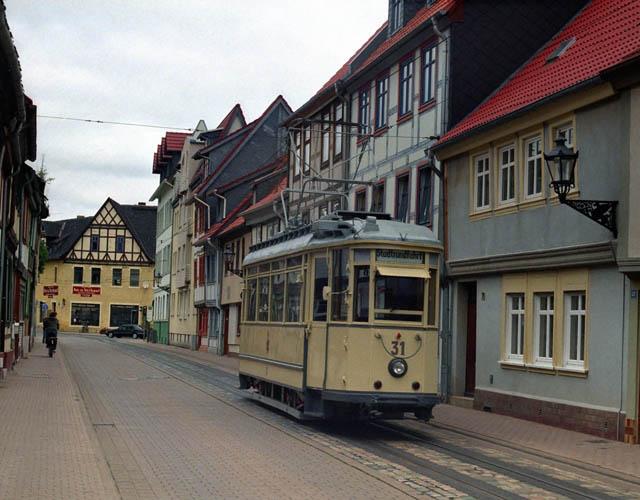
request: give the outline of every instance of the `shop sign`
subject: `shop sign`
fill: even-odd
[[[423,252],[407,250],[389,249],[376,249],[376,261],[383,262],[392,262],[402,264],[425,264],[425,253]]]
[[[100,295],[101,291],[101,287],[83,286],[73,286],[72,293],[77,294],[83,297],[91,297],[94,295]]]
[[[50,286],[43,286],[43,295],[47,296],[49,298],[53,298],[53,296],[57,296],[58,294],[58,285],[54,285]]]

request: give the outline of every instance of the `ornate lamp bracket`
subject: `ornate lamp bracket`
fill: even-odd
[[[617,238],[616,212],[618,201],[577,200],[565,199],[560,201],[582,214],[613,232],[614,238]]]

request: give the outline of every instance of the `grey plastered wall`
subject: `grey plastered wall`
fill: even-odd
[[[476,388],[485,390],[502,392],[578,405],[588,405],[610,410],[624,409],[624,388],[625,366],[623,348],[624,311],[623,290],[625,278],[612,266],[590,269],[590,305],[588,314],[589,330],[589,372],[587,378],[578,378],[557,374],[547,374],[506,369],[500,366],[502,317],[502,284],[500,275],[478,278],[477,354],[476,369]]]

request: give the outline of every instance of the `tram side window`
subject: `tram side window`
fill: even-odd
[[[284,302],[284,274],[277,274],[272,276],[272,284],[271,307],[271,315],[270,322],[283,322]]]
[[[253,279],[248,281],[247,300],[247,321],[256,321],[256,309],[257,287],[257,279]]]
[[[327,321],[327,301],[323,299],[323,288],[328,285],[328,273],[327,258],[317,258],[315,261],[315,277],[314,288],[313,311],[313,321]]]
[[[353,321],[358,322],[369,322],[369,265],[366,266],[355,266],[354,271],[355,292],[355,296],[353,316]]]
[[[418,278],[377,275],[375,284],[376,288],[375,305],[375,318],[379,320],[386,320],[422,322],[422,312],[424,308],[424,279]]]
[[[300,281],[301,271],[295,271],[287,273],[287,291],[286,322],[299,322],[301,319],[300,309],[301,305],[302,283]]]
[[[258,313],[257,315],[258,321],[268,321],[269,305],[269,277],[261,277],[258,281]]]
[[[349,249],[340,249],[333,252],[332,281],[332,298],[331,319],[334,321],[347,321],[347,310],[348,274],[347,265]]]

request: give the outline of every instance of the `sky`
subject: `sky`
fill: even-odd
[[[47,186],[51,221],[95,214],[108,196],[123,204],[147,202],[159,183],[159,176],[152,173],[153,154],[169,127],[193,129],[201,118],[213,129],[236,103],[240,103],[248,122],[256,119],[280,93],[294,110],[304,104],[331,77],[386,19],[388,0],[202,0],[5,0],[7,19],[20,59],[24,91],[37,104],[38,118],[36,170],[43,165],[54,180]],[[138,127],[46,118],[48,116],[153,125],[167,128]]]

